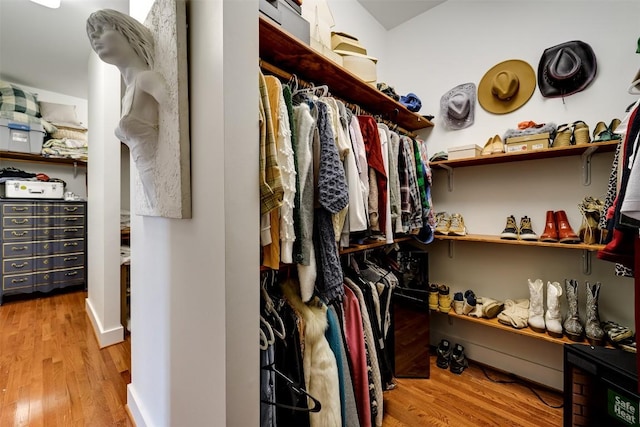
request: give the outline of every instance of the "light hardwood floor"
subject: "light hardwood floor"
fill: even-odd
[[[0,426],[79,426],[132,426],[125,409],[126,399],[126,386],[130,381],[130,340],[100,350],[85,311],[86,291],[75,291],[16,301],[7,300],[0,308]],[[449,426],[520,426],[527,427],[560,426],[562,422],[562,410],[548,408],[526,388],[515,384],[497,384],[488,380],[478,365],[473,364],[459,376],[437,367],[431,356],[431,379],[397,379],[397,389],[385,392],[384,427]],[[557,393],[541,390],[542,397],[555,406],[561,403],[561,396]],[[504,375],[490,371],[492,378],[507,379]]]

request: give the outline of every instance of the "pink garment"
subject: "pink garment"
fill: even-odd
[[[353,368],[352,379],[360,422],[362,427],[371,427],[371,404],[369,390],[367,368],[362,319],[358,299],[351,289],[344,285],[345,295],[343,301],[343,308],[345,320],[345,338],[347,345],[350,363]]]

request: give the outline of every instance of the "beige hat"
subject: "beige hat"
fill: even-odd
[[[366,49],[359,43],[358,39],[346,33],[340,32],[332,32],[331,37],[331,46],[332,50],[339,50],[362,54],[366,56],[367,52]]]
[[[521,60],[513,59],[505,61],[493,66],[482,78],[478,86],[478,100],[480,104],[486,111],[497,114],[504,114],[514,111],[522,106],[529,100],[536,88],[536,78],[534,70],[527,62]]]

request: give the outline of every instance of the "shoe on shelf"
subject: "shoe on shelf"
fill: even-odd
[[[587,144],[591,142],[589,128],[587,124],[583,121],[577,121],[573,123],[574,130],[573,133],[574,144],[577,145]]]
[[[429,294],[428,301],[429,309],[437,311],[438,310],[439,292],[438,284],[432,283],[429,286]]]
[[[545,228],[542,235],[540,237],[540,241],[547,242],[554,242],[554,243],[558,241],[558,233],[557,226],[555,218],[555,214],[554,211],[547,211],[546,214]]]
[[[442,284],[438,286],[438,310],[443,313],[449,313],[452,303],[450,295],[450,291],[449,286]]]
[[[559,242],[571,244],[580,243],[580,239],[578,235],[574,232],[570,225],[566,215],[566,211],[555,211],[556,226],[557,224]]]
[[[629,328],[612,321],[604,321],[601,325],[606,335],[608,340],[614,345],[620,342],[633,337],[634,335],[633,331]]]
[[[538,237],[532,228],[531,219],[527,216],[521,217],[519,232],[519,236],[521,240],[533,241],[537,241]]]
[[[491,298],[486,297],[482,297],[483,305],[482,303],[483,309],[483,316],[487,318],[495,318],[502,311],[504,307],[504,303],[502,301],[498,301]]]
[[[467,234],[466,229],[462,215],[458,213],[453,213],[451,217],[449,229],[449,235],[465,236]]]
[[[557,127],[556,134],[552,144],[552,148],[567,147],[573,144],[573,126],[568,124],[562,124]]]
[[[485,144],[481,152],[481,156],[485,156],[490,155],[492,154],[493,144],[493,139],[494,138],[490,137]]]
[[[507,217],[506,225],[500,236],[501,239],[512,240],[518,240],[519,231],[516,223],[515,216],[511,215]]]
[[[468,315],[474,311],[476,309],[477,303],[475,294],[471,290],[467,290],[464,295],[463,314]]]
[[[528,317],[527,321],[529,328],[536,332],[542,333],[546,333],[544,313],[544,282],[540,279],[533,280],[528,279],[529,290],[530,292]]]
[[[451,219],[448,213],[444,212],[436,213],[436,225],[434,230],[435,234],[445,235],[449,234],[450,223]]]
[[[468,367],[468,361],[464,352],[464,347],[459,344],[455,344],[450,356],[450,372],[460,375],[464,370],[464,369]]]
[[[609,140],[604,138],[608,137],[607,132],[608,128],[606,124],[602,121],[601,121],[596,124],[596,125],[593,131],[593,137],[592,142],[602,142],[607,140]]]
[[[464,298],[462,292],[457,292],[454,294],[453,303],[452,301],[453,308],[455,313],[459,315],[466,314],[463,312],[464,304]]]
[[[436,350],[437,357],[436,364],[439,368],[443,369],[447,369],[449,366],[452,350],[451,346],[448,340],[442,339],[439,344]]]
[[[499,135],[495,135],[492,139],[492,143],[491,148],[492,151],[491,154],[497,154],[505,152],[505,147],[501,137]]]

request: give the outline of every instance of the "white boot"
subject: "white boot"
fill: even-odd
[[[545,323],[548,335],[557,338],[562,338],[563,334],[562,322],[562,318],[560,314],[560,298],[563,293],[562,288],[558,282],[547,282],[547,310],[545,314]]]
[[[543,288],[544,284],[541,279],[537,279],[534,281],[528,280],[530,295],[529,313],[528,322],[529,327],[536,332],[544,333],[545,331],[544,309],[543,304]]]

